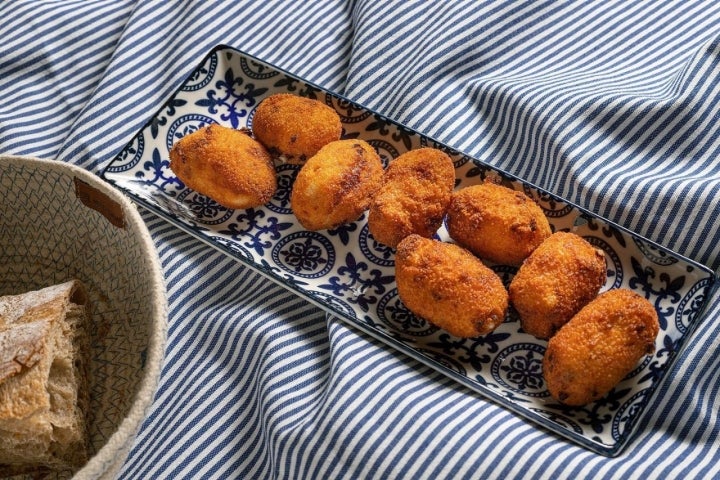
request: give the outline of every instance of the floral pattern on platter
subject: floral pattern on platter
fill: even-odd
[[[333,270],[336,259],[333,244],[324,236],[311,232],[297,232],[285,237],[273,247],[272,258],[275,263],[292,274],[308,278],[323,277]]]
[[[509,346],[501,351],[495,356],[491,365],[491,373],[496,382],[504,388],[511,390],[517,394],[530,397],[547,397],[548,393],[542,375],[542,363],[545,347],[536,343],[517,343]]]
[[[378,305],[377,316],[389,329],[401,332],[405,335],[412,336],[425,336],[430,335],[438,331],[439,329],[425,320],[412,314],[402,302],[398,294],[397,288],[394,288],[382,297]]]
[[[155,213],[311,301],[336,316],[521,415],[598,453],[615,456],[627,443],[652,394],[700,318],[701,311],[715,280],[714,273],[550,194],[356,104],[227,46],[212,50],[186,82],[114,159],[102,174],[104,178]],[[585,407],[569,408],[556,403],[547,393],[542,375],[542,357],[546,343],[523,332],[516,314],[511,307],[504,322],[491,334],[471,339],[458,339],[414,316],[400,301],[394,279],[394,250],[377,243],[367,229],[366,214],[354,222],[330,230],[307,233],[295,219],[290,206],[290,194],[299,166],[277,162],[278,190],[267,206],[240,211],[227,210],[200,194],[187,189],[169,170],[169,148],[181,137],[213,122],[235,128],[251,128],[254,112],[261,100],[274,93],[290,93],[316,99],[336,109],[343,120],[343,138],[362,138],[375,147],[386,165],[407,150],[423,147],[440,148],[450,155],[456,168],[456,188],[478,183],[491,176],[498,177],[504,185],[526,193],[542,207],[554,230],[574,231],[605,252],[609,272],[604,288],[631,288],[646,298],[657,308],[661,325],[655,351],[605,397]],[[504,265],[490,265],[507,287],[518,268]],[[451,241],[443,225],[435,238]]]
[[[133,169],[143,157],[145,145],[144,134],[140,134],[135,136],[131,144],[127,145],[119,155],[115,159],[112,164],[112,171],[117,173]]]

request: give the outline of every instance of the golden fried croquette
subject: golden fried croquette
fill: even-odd
[[[291,94],[276,94],[268,97],[262,101],[256,110],[252,122],[252,132],[256,139],[265,145],[274,156],[282,156],[288,163],[301,164],[314,155],[326,144],[340,139],[342,132],[342,125],[338,113],[332,108],[316,100]]]
[[[357,220],[369,206],[372,196],[381,185],[383,172],[382,162],[375,149],[364,140],[340,140],[327,144],[301,168],[294,182],[291,197],[291,207],[299,222],[308,230],[318,230],[334,228],[342,224]]]
[[[390,163],[383,177],[383,184],[371,203],[368,218],[368,228],[376,241],[394,248],[404,238],[413,233],[429,238],[438,230],[446,213],[455,182],[454,166],[449,156],[440,150],[432,148],[420,148],[402,154]]]
[[[550,337],[588,302],[595,298],[606,279],[607,272],[604,254],[578,235],[566,232],[556,232],[538,246],[518,270],[509,287],[510,301],[519,314],[523,331],[545,340]]]
[[[550,225],[541,208],[530,198],[522,192],[487,181],[481,184],[466,187],[453,193],[448,211],[448,220],[447,225],[449,234],[456,242],[482,258],[497,263],[511,265],[518,265],[545,239],[551,234]]]
[[[453,335],[459,337],[473,337],[489,333],[503,323],[508,306],[508,295],[500,278],[479,259],[463,248],[457,245],[423,237],[412,233],[398,244],[395,261],[396,282],[400,299],[411,312]]]
[[[584,307],[549,340],[543,361],[543,373],[549,392],[554,399],[567,405],[576,406],[584,405],[598,399],[607,393],[629,373],[643,356],[654,352],[656,337],[659,331],[658,316],[653,306],[643,297],[626,288],[606,291]]]
[[[174,144],[169,153],[171,170],[188,187],[214,200],[225,207],[233,209],[244,209],[260,206],[268,202],[274,194],[277,188],[276,172],[269,152],[258,142],[245,132],[215,124],[211,124],[187,135]]]

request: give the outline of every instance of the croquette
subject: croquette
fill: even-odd
[[[457,245],[411,234],[403,239],[397,246],[395,261],[396,283],[400,299],[407,308],[417,316],[457,337],[469,338],[490,333],[504,321],[508,306],[508,294],[499,276],[468,251]]]
[[[542,210],[535,202],[524,193],[486,180],[484,183],[463,188],[453,193],[448,211],[447,227],[451,238],[481,258],[497,263],[515,266],[520,265],[540,243],[552,233],[549,223]]]
[[[381,185],[383,173],[383,165],[379,156],[372,146],[362,140],[336,140],[325,146],[302,166],[294,182],[291,195],[291,209],[303,227],[309,230],[330,229],[357,220],[368,208],[373,195]]]
[[[440,150],[432,148],[419,148],[402,154],[390,163],[383,177],[383,185],[375,196],[369,210],[368,221],[368,228],[375,240],[393,248],[404,238],[413,233],[428,238],[435,234],[441,225],[448,207],[455,182],[454,164],[449,156]]]
[[[519,314],[523,331],[542,339],[549,338],[587,303],[596,297],[607,278],[607,270],[604,253],[577,234],[559,231],[553,234],[541,244],[528,258],[519,269],[509,286],[510,301]]]
[[[585,405],[602,397],[618,384],[637,364],[645,355],[653,353],[659,328],[657,312],[645,298],[628,289],[614,289],[603,293],[583,308],[549,340],[543,361],[543,374],[549,392],[554,399],[566,405],[575,406]]]
[[[266,204],[273,196],[277,188],[277,178],[272,158],[264,146],[243,131],[215,124],[211,124],[185,136],[175,143],[169,152],[170,168],[181,181],[188,187],[214,200],[219,204],[231,209],[245,209]]]
[[[301,164],[314,155],[324,146],[329,143],[340,139],[342,134],[342,125],[340,117],[334,109],[320,101],[287,93],[270,95],[260,103],[253,116],[251,126],[254,137],[266,146],[273,156],[283,158],[287,163]]]

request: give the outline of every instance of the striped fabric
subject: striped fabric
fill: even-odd
[[[720,3],[714,0],[424,1],[229,1],[7,0],[0,4],[0,153],[34,155],[77,164],[99,174],[213,46],[226,43],[355,100],[426,134],[571,200],[716,270],[720,263]],[[428,478],[720,478],[720,294],[709,300],[707,317],[655,396],[630,445],[615,459],[594,454],[528,422],[317,309],[149,213],[144,213],[166,273],[171,312],[167,353],[157,397],[120,478],[246,478],[251,479]]]

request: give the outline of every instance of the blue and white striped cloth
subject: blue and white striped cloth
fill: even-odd
[[[0,4],[0,153],[30,155],[74,163],[99,174],[214,45],[229,44],[336,92],[555,193],[717,270],[720,263],[720,3],[715,0],[354,1],[254,1],[6,0]],[[630,445],[615,459],[594,454],[530,423],[317,309],[149,213],[144,214],[168,278],[170,309],[169,342],[157,397],[120,478],[246,478],[250,479],[403,478],[720,478],[720,294],[710,300],[708,314],[655,396]]]

